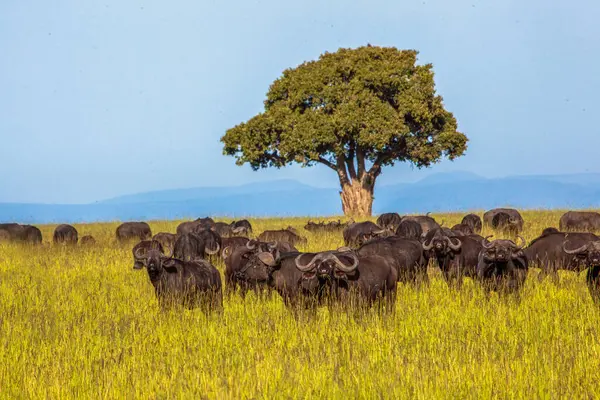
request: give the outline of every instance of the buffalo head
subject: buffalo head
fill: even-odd
[[[520,242],[521,242],[519,246],[510,240],[497,240],[487,243],[487,239],[493,237],[488,235],[482,242],[483,249],[481,253],[485,262],[496,263],[505,263],[520,258],[524,256],[522,249],[525,246],[526,242],[524,238],[518,235]]]

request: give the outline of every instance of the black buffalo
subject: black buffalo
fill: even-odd
[[[172,254],[174,249],[175,243],[177,239],[177,235],[175,234],[164,232],[160,232],[156,234],[155,234],[152,239],[157,241],[160,242],[164,249],[170,253],[168,254]]]
[[[146,267],[150,281],[154,287],[159,304],[163,308],[178,304],[188,308],[200,307],[206,312],[222,308],[222,287],[220,274],[216,268],[205,260],[199,259],[189,262],[167,257],[158,248],[138,248],[133,255],[144,262],[133,265],[136,270]]]
[[[595,302],[600,303],[600,239],[589,241],[581,246],[577,247],[571,247],[572,243],[565,241],[563,249],[568,254],[578,258],[588,270],[586,280],[590,294]]]
[[[477,215],[472,213],[463,217],[462,221],[461,222],[462,225],[466,225],[470,227],[473,233],[477,234],[481,234],[482,230],[482,222],[481,218]]]
[[[460,236],[467,236],[472,235],[475,233],[470,225],[462,223],[460,224],[454,225],[451,229],[451,230],[455,235]]]
[[[80,245],[85,246],[91,246],[96,244],[96,242],[95,238],[91,235],[84,235],[80,240]]]
[[[313,233],[320,232],[337,232],[342,231],[350,224],[342,223],[339,219],[338,221],[324,222],[322,221],[317,223],[310,221],[308,221],[304,228],[306,230]]]
[[[23,243],[36,245],[41,244],[43,239],[42,234],[39,228],[31,225],[23,225],[23,230],[21,240]]]
[[[427,215],[405,216],[401,219],[404,221],[414,221],[420,224],[422,229],[423,234],[427,234],[430,231],[437,229],[442,226],[436,222],[435,219],[429,216],[428,212]]]
[[[140,269],[144,266],[145,260],[145,256],[149,250],[157,250],[161,253],[164,254],[163,248],[160,242],[153,240],[145,240],[138,243],[132,248],[132,252],[134,260],[134,269]]]
[[[42,241],[42,234],[40,230],[36,227],[31,225],[22,225],[15,223],[4,223],[0,225],[0,232],[3,232],[2,235],[5,239],[13,242],[17,242],[25,244],[40,244]]]
[[[257,276],[267,280],[269,286],[278,292],[286,305],[295,308],[301,307],[312,308],[327,301],[331,304],[338,304],[343,306],[362,305],[370,305],[378,301],[384,301],[391,308],[394,304],[397,277],[395,269],[386,262],[385,258],[378,256],[358,256],[352,251],[337,252],[332,251],[319,253],[285,253],[276,258],[269,252],[255,254],[248,261],[248,269],[252,268]]]
[[[393,307],[395,300],[397,276],[396,270],[385,258],[378,255],[371,255],[359,256],[351,251],[311,253],[297,255],[294,260],[296,267],[302,274],[300,285],[304,292],[308,292],[317,297],[317,304],[323,300],[323,295],[329,294],[331,300],[339,302],[342,306],[365,305],[371,305],[377,301],[386,300],[389,306]]]
[[[344,229],[343,234],[345,246],[358,247],[368,241],[377,237],[387,236],[390,233],[385,229],[383,229],[371,221],[364,221],[366,222],[353,223]]]
[[[560,232],[557,228],[551,227],[547,227],[542,231],[541,236],[546,236],[550,234],[556,233],[560,233]]]
[[[399,225],[396,231],[396,236],[407,239],[411,239],[420,240],[423,234],[422,226],[418,222],[411,220],[403,220]]]
[[[176,231],[178,235],[181,235],[195,231],[199,229],[203,229],[206,230],[211,228],[214,223],[215,223],[213,219],[209,217],[199,218],[193,221],[187,221],[182,223],[177,226]]]
[[[533,240],[524,251],[531,267],[536,267],[541,269],[538,279],[541,281],[549,274],[556,283],[559,279],[557,272],[559,270],[567,270],[579,272],[586,268],[582,264],[579,258],[564,251],[563,245],[568,239],[570,248],[577,248],[596,240],[600,240],[597,236],[591,233],[577,233],[547,232]]]
[[[380,215],[377,219],[376,224],[382,228],[386,229],[391,232],[394,233],[397,229],[403,218],[397,213],[385,213]]]
[[[140,240],[148,240],[152,238],[152,233],[149,225],[145,222],[125,222],[120,225],[116,230],[116,237],[118,241],[122,243],[133,239]]]
[[[0,226],[0,231],[4,240],[9,241],[20,241],[22,236],[23,231],[24,229],[22,225],[15,223],[2,223]]]
[[[394,237],[377,238],[367,242],[355,251],[359,257],[377,255],[385,258],[389,264],[395,268],[398,280],[404,283],[412,283],[419,284],[428,282],[427,269],[429,261],[422,249],[421,241],[406,238]]]
[[[222,237],[230,237],[247,233],[247,228],[242,226],[234,228],[231,224],[222,222],[215,222],[210,229],[217,233]]]
[[[451,232],[441,229],[428,232],[422,244],[423,251],[431,257],[436,259],[439,267],[445,279],[450,287],[459,289],[465,277],[475,278],[477,274],[478,257],[483,245],[478,241],[469,236],[464,236],[458,237]]]
[[[232,251],[239,247],[245,247],[250,240],[246,237],[241,237],[233,236],[235,237],[222,238],[222,244],[221,255],[223,259],[224,259],[230,255]]]
[[[193,233],[188,233],[180,236],[176,240],[173,249],[173,258],[175,258],[184,261],[192,261],[198,258],[202,260],[205,256],[205,243],[200,237]]]
[[[483,218],[484,224],[493,228],[494,227],[493,220],[495,216],[499,213],[503,213],[508,215],[509,219],[510,225],[515,228],[510,228],[519,233],[523,230],[524,221],[520,213],[516,209],[504,208],[496,208],[488,211],[484,213]]]
[[[202,226],[197,226],[195,230],[192,232],[203,240],[205,244],[205,255],[210,256],[218,254],[223,247],[222,244],[222,238],[215,232]]]
[[[251,223],[248,220],[244,219],[243,220],[233,221],[231,224],[232,228],[234,229],[238,228],[242,228],[239,232],[238,234],[241,235],[246,235],[246,236],[252,233],[253,231]]]
[[[477,268],[477,278],[487,292],[495,291],[501,294],[513,294],[518,295],[523,287],[527,276],[528,268],[528,261],[526,256],[522,249],[525,244],[525,240],[520,236],[521,245],[517,246],[513,241],[507,240],[495,240],[489,243],[482,243],[483,248],[480,253]]]
[[[576,231],[581,232],[596,232],[600,231],[600,213],[594,212],[569,211],[560,218],[559,226],[561,231],[570,232]]]
[[[259,235],[257,239],[262,242],[285,242],[289,243],[294,246],[298,244],[307,244],[307,239],[299,235],[295,229],[291,227],[287,228],[282,230],[267,230],[263,232]]]
[[[519,222],[519,220],[512,217],[507,213],[503,212],[500,212],[495,214],[492,220],[491,226],[493,229],[503,233],[505,235],[512,236],[516,236],[522,230],[522,226]]]
[[[78,233],[75,227],[67,224],[63,224],[56,227],[54,231],[53,238],[53,244],[65,244],[74,245],[78,243]]]
[[[251,289],[256,291],[261,287],[266,286],[267,280],[264,276],[257,272],[255,268],[248,270],[247,262],[254,254],[270,252],[276,259],[280,254],[290,252],[297,252],[297,248],[286,242],[270,242],[270,243],[253,240],[246,242],[243,246],[227,247],[223,250],[223,256],[225,264],[225,278],[227,291],[230,292],[240,289],[240,293],[243,297],[247,291]]]

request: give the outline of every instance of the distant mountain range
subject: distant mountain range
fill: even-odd
[[[269,182],[253,183],[235,187],[210,187],[156,191],[122,196],[90,204],[75,205],[0,203],[0,221],[30,223],[81,222],[195,218],[199,216],[212,215],[227,217],[302,216],[316,217],[342,214],[338,188],[317,188],[291,180]],[[517,176],[489,179],[467,172],[433,174],[418,182],[376,187],[374,212],[424,213],[428,212],[480,210],[503,206],[510,206],[522,209],[550,209],[554,208],[571,209],[600,207],[600,174],[582,174],[535,176]]]

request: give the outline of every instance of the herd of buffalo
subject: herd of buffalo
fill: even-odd
[[[376,222],[308,222],[304,228],[310,232],[324,232],[343,235],[345,246],[338,249],[313,253],[300,252],[295,246],[307,244],[307,239],[292,228],[265,231],[252,240],[252,227],[249,221],[243,220],[226,223],[207,218],[181,223],[175,233],[158,233],[154,235],[146,222],[125,222],[116,229],[116,240],[122,243],[138,242],[133,248],[134,269],[146,269],[159,302],[163,306],[175,302],[191,308],[200,307],[207,311],[222,308],[223,290],[239,292],[243,296],[250,290],[258,292],[275,290],[289,307],[313,308],[321,304],[375,304],[393,307],[397,282],[417,285],[428,284],[427,268],[432,260],[439,267],[449,286],[460,289],[464,277],[468,277],[480,283],[486,292],[519,295],[530,267],[540,268],[539,280],[549,275],[557,281],[559,269],[579,272],[587,269],[587,284],[594,301],[600,301],[600,238],[593,233],[600,232],[600,213],[571,211],[561,216],[559,229],[548,227],[528,245],[520,235],[525,221],[516,209],[493,209],[483,214],[483,220],[476,214],[465,215],[460,224],[447,228],[428,215],[402,217],[396,213],[381,214]],[[42,232],[33,225],[0,224],[0,241],[12,241],[34,244],[42,242]],[[58,225],[53,234],[53,243],[92,245],[96,242],[92,236],[78,237],[78,231],[71,225]],[[489,240],[493,236],[481,237],[483,225],[512,239]],[[211,262],[220,257],[225,263],[224,286],[220,273]]]

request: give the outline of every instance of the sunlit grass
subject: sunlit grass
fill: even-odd
[[[113,238],[117,223],[77,225],[80,235],[93,234],[99,243],[91,248],[67,248],[49,244],[54,226],[42,226],[45,244],[39,248],[0,243],[0,398],[235,398],[468,398],[598,398],[600,362],[600,311],[591,301],[582,275],[562,272],[560,284],[536,281],[537,270],[531,270],[520,305],[494,296],[487,300],[478,286],[469,280],[459,293],[448,289],[437,270],[431,270],[432,284],[420,290],[400,285],[394,314],[380,316],[374,311],[355,317],[321,308],[315,317],[305,316],[295,319],[276,294],[264,301],[251,294],[244,301],[238,296],[226,297],[224,314],[207,316],[198,310],[160,311],[145,271],[133,271],[130,248],[117,246]],[[341,234],[314,235],[302,229],[307,219],[273,219],[251,220],[256,232],[293,225],[310,240],[305,250],[317,251],[342,246]],[[525,239],[532,240],[547,226],[557,226],[561,211],[523,212],[526,223]],[[174,231],[178,222],[150,222],[153,232]],[[462,214],[433,215],[448,226],[459,222]]]

